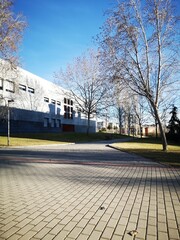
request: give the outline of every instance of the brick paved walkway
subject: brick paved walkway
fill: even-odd
[[[86,240],[111,240],[127,240],[138,239],[155,240],[180,239],[180,173],[178,169],[149,166],[140,167],[99,165],[99,166],[76,164],[78,165],[34,163],[12,163],[6,164],[0,163],[0,239],[6,239],[11,240],[22,239],[26,240],[31,239],[35,240],[40,239],[48,240],[53,239],[58,240],[69,239]],[[136,237],[130,236],[128,232],[137,229],[137,233]]]

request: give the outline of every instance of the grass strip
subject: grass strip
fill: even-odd
[[[12,135],[10,138],[10,146],[20,146],[39,145],[58,144],[71,143],[90,142],[94,141],[107,140],[124,138],[127,136],[117,134],[103,133],[93,133],[88,135],[84,133],[40,133],[38,134],[24,134]],[[7,137],[5,136],[0,136],[0,146],[6,146],[7,144]]]
[[[153,139],[134,139],[133,141],[129,142],[118,143],[114,143],[113,146],[114,147],[126,152],[136,154],[146,158],[154,160],[160,163],[175,167],[180,167],[180,146],[174,143],[169,143],[168,146],[168,151],[166,152],[162,151],[162,144],[161,144],[159,139],[151,138]]]

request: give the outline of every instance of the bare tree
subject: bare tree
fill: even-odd
[[[22,38],[23,32],[26,26],[26,22],[21,14],[14,14],[12,10],[13,5],[13,1],[11,0],[0,0],[0,82],[2,83],[1,88],[3,85],[3,83],[5,79],[10,79],[13,81],[14,89],[16,88],[15,83],[16,80],[18,75],[18,71],[16,67],[18,64],[18,58],[17,54],[18,48]],[[2,101],[5,103],[7,97],[5,96],[1,96]],[[0,113],[1,117],[3,117],[4,112],[3,109]],[[9,93],[10,98],[13,99]],[[5,106],[6,108],[6,103]]]
[[[90,119],[103,109],[107,108],[108,98],[110,90],[106,83],[102,79],[100,75],[100,67],[98,53],[92,50],[90,50],[81,56],[76,58],[73,63],[68,65],[65,71],[61,70],[55,74],[55,79],[58,80],[59,84],[65,88],[70,90],[71,97],[75,100],[75,104],[76,104],[79,111],[86,115],[88,122],[87,129],[87,133],[89,133],[90,125]]]
[[[24,28],[26,27],[26,23],[22,15],[21,14],[17,14],[15,15],[12,10],[13,2],[12,0],[0,0],[0,58],[10,62],[12,64],[17,64],[17,51],[22,38]]]
[[[149,116],[148,115],[147,107],[148,107],[147,103],[145,98],[141,96],[136,94],[135,96],[134,94],[134,98],[132,106],[133,110],[134,113],[138,123],[139,127],[139,132],[141,139],[143,135],[142,129],[143,125],[146,121]]]
[[[116,80],[122,81],[136,93],[145,97],[153,109],[154,115],[158,123],[162,139],[163,150],[167,151],[167,143],[165,134],[160,117],[161,108],[160,104],[167,98],[167,92],[171,92],[177,84],[178,56],[177,50],[179,49],[179,37],[177,27],[177,19],[174,15],[171,0],[147,0],[143,1],[137,0],[129,0],[125,1],[119,1],[116,7],[110,12],[107,20],[103,26],[102,31],[98,39],[104,59],[103,63],[108,68],[107,73],[110,73],[110,77]]]
[[[128,100],[128,98],[129,98],[127,93],[128,93],[127,89],[125,89],[124,85],[120,83],[116,83],[114,87],[114,92],[113,97],[114,95],[114,101],[115,115],[118,120],[119,129],[119,133],[122,134],[123,126],[125,123],[125,104]]]

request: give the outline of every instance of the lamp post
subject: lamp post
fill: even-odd
[[[7,106],[7,122],[8,126],[7,124],[8,129],[6,130],[8,130],[7,137],[7,144],[9,147],[10,143],[10,112],[9,103],[14,102],[14,100],[8,100],[7,103],[8,103]]]

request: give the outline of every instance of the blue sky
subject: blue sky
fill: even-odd
[[[62,67],[63,68],[76,57],[80,56],[85,51],[89,48],[93,47],[94,45],[92,38],[96,36],[99,32],[99,29],[105,20],[104,13],[107,9],[111,8],[116,1],[114,0],[15,0],[14,11],[17,13],[23,13],[27,20],[28,26],[25,31],[23,40],[20,49],[19,54],[22,65],[23,68],[35,74],[48,80],[53,80],[53,73]]]

